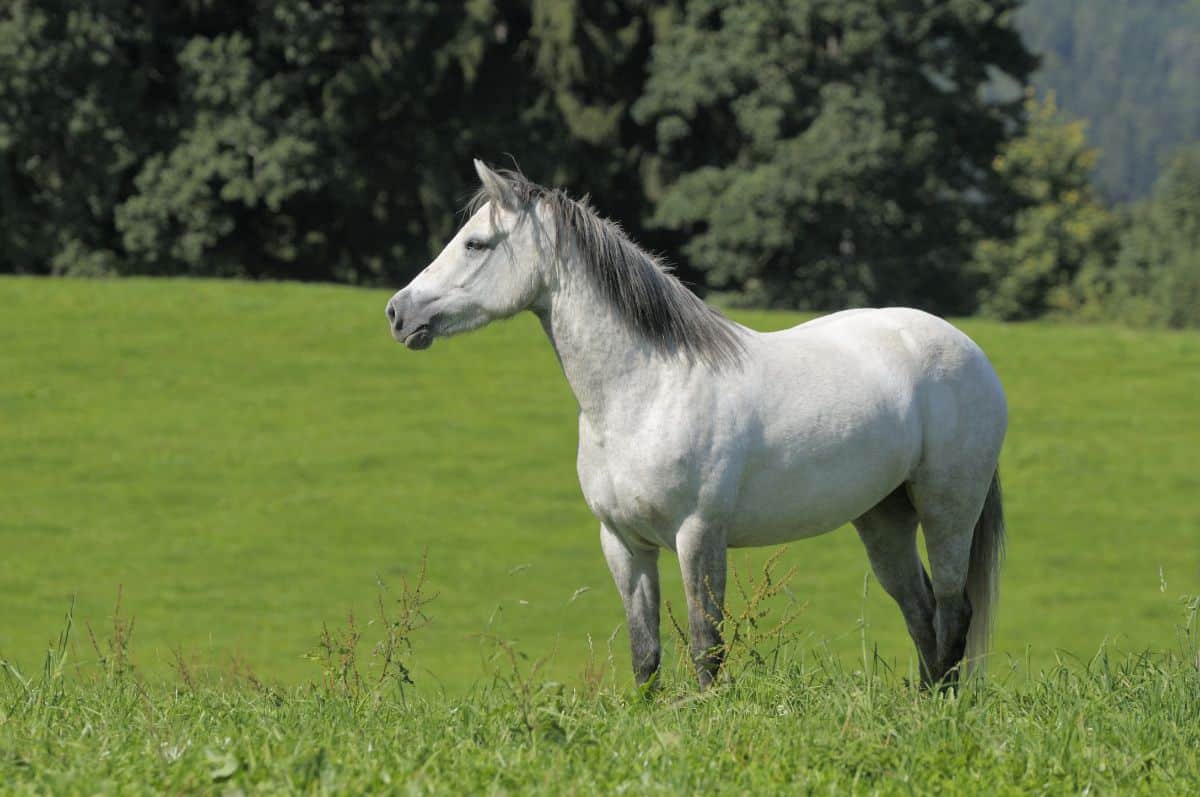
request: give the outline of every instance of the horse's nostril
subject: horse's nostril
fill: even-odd
[[[389,321],[395,322],[396,313],[395,308],[389,304],[386,309],[386,314],[389,320]]]

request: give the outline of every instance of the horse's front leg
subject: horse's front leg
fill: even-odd
[[[602,548],[625,608],[631,648],[633,669],[637,683],[642,686],[655,677],[659,667],[661,655],[659,625],[660,619],[659,574],[657,566],[658,548],[633,546],[602,524],[601,529]]]
[[[725,650],[720,630],[723,612],[726,578],[727,549],[725,536],[720,528],[695,520],[690,520],[678,531],[676,544],[688,606],[688,613],[691,655],[696,668],[701,688],[706,688],[714,681],[723,663]]]

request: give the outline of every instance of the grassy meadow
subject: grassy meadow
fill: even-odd
[[[575,406],[550,348],[529,316],[414,354],[391,342],[382,314],[386,292],[333,287],[193,281],[72,281],[4,278],[0,294],[0,782],[27,792],[359,791],[576,793],[798,790],[895,793],[934,787],[949,793],[1099,791],[1181,793],[1200,776],[1200,677],[1193,596],[1200,595],[1200,336],[1099,327],[962,322],[995,362],[1008,391],[1012,417],[1003,466],[1010,541],[991,677],[955,698],[929,698],[905,686],[914,664],[899,613],[870,578],[857,538],[849,529],[789,546],[775,567],[797,573],[768,608],[796,617],[762,662],[743,652],[732,684],[697,696],[676,654],[668,657],[665,689],[648,702],[631,691],[620,607],[574,476]],[[427,555],[428,624],[411,632],[411,650],[393,633],[392,662],[374,652],[387,635],[377,613],[400,617]],[[785,313],[736,313],[752,327],[777,329],[802,319]],[[683,599],[671,556],[664,556],[665,596],[678,610]],[[770,550],[734,554],[740,573],[754,579]],[[69,610],[75,627],[60,637]]]
[[[735,680],[698,695],[688,674],[668,665],[666,685],[648,701],[605,682],[572,686],[544,680],[522,661],[460,697],[398,695],[391,683],[361,689],[352,679],[336,678],[320,686],[275,689],[253,681],[207,686],[182,677],[174,688],[148,687],[119,665],[84,680],[65,676],[56,650],[41,677],[24,682],[0,672],[0,790],[7,794],[540,794],[553,795],[642,794],[943,794],[947,795],[1192,794],[1200,778],[1200,663],[1177,656],[1099,657],[1087,668],[1057,664],[1034,678],[974,682],[956,696],[930,696],[907,687],[884,669],[848,669],[829,658],[796,652],[779,663],[747,667],[744,657],[731,662]]]
[[[137,665],[147,675],[166,674],[179,650],[205,669],[221,672],[233,661],[281,684],[301,683],[320,674],[308,659],[324,626],[343,627],[352,613],[369,638],[379,596],[398,591],[427,551],[431,623],[416,640],[414,681],[423,686],[461,693],[484,674],[485,633],[503,637],[565,679],[579,674],[592,647],[603,647],[623,618],[573,472],[577,410],[536,320],[525,316],[414,354],[391,342],[382,315],[387,293],[335,287],[195,281],[62,281],[0,279],[0,548],[2,552],[0,654],[28,668],[39,662],[74,594],[79,626],[107,627],[119,586],[125,615],[134,617]],[[1010,538],[993,668],[1036,666],[1060,656],[1090,657],[1104,643],[1132,651],[1173,645],[1182,595],[1200,593],[1200,336],[1113,328],[963,322],[992,358],[1008,390],[1012,418],[1003,463]],[[900,614],[870,579],[857,536],[845,529],[788,547],[781,564],[798,570],[784,599],[800,612],[796,627],[814,644],[857,656],[865,640],[900,671],[912,665]],[[738,313],[739,320],[761,329],[789,326],[801,317],[782,313]],[[678,609],[683,600],[673,559],[663,556],[664,596]],[[752,573],[769,551],[735,552],[737,566]],[[625,665],[623,631],[613,643]]]

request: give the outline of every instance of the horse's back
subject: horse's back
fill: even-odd
[[[1007,428],[1007,402],[998,375],[984,352],[968,335],[944,319],[913,308],[895,307],[844,311],[816,319],[788,330],[780,339],[800,348],[832,343],[843,351],[846,358],[859,361],[859,368],[871,369],[885,387],[911,408],[910,417],[919,418],[922,460],[956,460],[962,451],[998,452]]]
[[[888,368],[909,368],[914,381],[942,380],[959,375],[982,378],[999,390],[999,382],[984,352],[969,336],[942,318],[914,308],[902,307],[850,309],[819,317],[791,328],[763,335],[772,344],[790,347],[832,346],[868,359],[881,359]]]

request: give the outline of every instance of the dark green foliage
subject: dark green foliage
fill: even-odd
[[[691,237],[683,251],[706,272],[710,285],[744,291],[755,302],[813,308],[887,302],[960,312],[973,309],[974,287],[963,273],[973,242],[981,236],[1005,231],[1004,186],[989,168],[1001,145],[1023,122],[1019,102],[987,101],[980,90],[998,70],[1022,85],[1035,63],[1011,24],[1016,2],[936,2],[793,0],[763,4],[694,0],[682,21],[655,48],[645,94],[634,108],[637,120],[655,127],[666,183],[654,221]]]
[[[510,86],[510,62],[520,62],[517,41],[505,31],[523,21],[507,19],[489,4],[417,2],[328,4],[314,0],[280,0],[256,5],[247,20],[215,35],[191,37],[178,51],[180,127],[170,147],[146,160],[136,179],[137,192],[117,211],[117,223],[134,270],[365,281],[401,278],[425,264],[430,249],[452,229],[470,161],[483,142],[510,141],[514,126],[535,139],[540,130],[536,119],[512,118],[474,99],[491,98],[503,107],[525,107],[527,98]]]
[[[957,276],[971,240],[1006,221],[982,200],[997,195],[986,165],[1018,119],[1013,107],[980,103],[977,90],[995,67],[1022,81],[1033,63],[1008,24],[1012,2],[799,2],[729,9],[703,0],[532,0],[504,3],[277,0],[234,7],[204,2],[175,4],[106,0],[84,11],[20,0],[5,13],[0,31],[0,98],[5,99],[3,213],[5,270],[198,274],[396,283],[413,275],[448,236],[471,183],[471,156],[503,162],[510,153],[532,177],[593,195],[601,211],[622,220],[643,243],[682,263],[684,274],[776,304],[827,306],[886,300],[968,310],[972,290]]]
[[[1018,15],[1018,25],[1031,47],[1042,55],[1042,65],[1034,80],[1039,89],[1056,93],[1064,110],[1089,121],[1089,140],[1102,151],[1097,166],[1099,182],[1111,200],[1122,202],[1147,196],[1158,172],[1169,163],[1174,151],[1200,139],[1200,4],[1193,0],[1157,0],[1151,3],[1128,0],[1029,0]]]
[[[980,241],[973,257],[985,285],[978,299],[983,314],[1004,319],[1033,319],[1054,310],[1074,310],[1082,300],[1079,282],[1089,284],[1109,269],[1117,252],[1118,220],[1098,201],[1091,179],[1096,153],[1086,144],[1083,122],[1061,120],[1052,98],[1044,104],[1028,103],[1030,123],[1026,134],[1008,143],[994,165],[997,173],[1011,185],[1019,205],[1014,215],[1014,229],[1010,236]]]
[[[144,103],[153,102],[154,88],[146,71],[131,74],[130,64],[144,58],[153,59],[149,29],[124,0],[92,3],[83,8],[64,2],[15,2],[0,12],[0,254],[4,272],[102,273],[115,268],[119,246],[112,225],[113,206],[129,191],[129,178],[152,147],[157,119],[140,111]]]
[[[198,0],[175,3],[102,0],[82,4],[65,0],[12,0],[0,6],[0,271],[93,275],[131,269],[115,219],[120,203],[139,191],[134,180],[145,164],[179,135],[180,49],[189,38],[245,23],[249,12],[238,4],[219,4]]]
[[[644,225],[653,210],[645,184],[654,163],[654,131],[636,123],[629,109],[642,93],[652,45],[668,32],[684,0],[533,0],[530,44],[537,49],[532,73],[562,126],[556,148],[538,153],[518,142],[509,152],[519,155],[519,163],[535,181],[568,187],[575,197],[587,193],[601,214],[620,221],[647,249],[675,251],[679,242],[671,235]],[[683,263],[685,276],[696,276]],[[520,74],[510,79],[524,80]]]
[[[1120,256],[1111,277],[1111,291],[1102,303],[1106,315],[1136,324],[1176,327],[1200,327],[1200,148],[1194,147],[1181,153],[1157,182],[1152,198],[1134,210],[1129,228],[1122,239]]]
[[[0,14],[0,128],[3,270],[26,272],[90,271],[268,277],[394,283],[414,274],[454,229],[457,210],[473,185],[472,156],[503,162],[510,153],[532,174],[594,192],[602,209],[635,222],[643,215],[636,138],[626,110],[638,93],[652,36],[654,3],[477,2],[272,0],[238,7],[206,3],[154,4],[109,0],[80,13],[64,5],[19,2]]]
[[[1154,158],[1200,133],[1200,95],[1193,91],[1200,12],[1176,0],[1136,15],[1123,0],[1092,3],[1009,0],[778,0],[754,4],[720,0],[265,0],[256,3],[12,0],[0,6],[0,271],[89,275],[133,273],[261,277],[396,285],[412,277],[448,239],[475,181],[471,158],[519,166],[540,183],[567,186],[625,225],[640,243],[677,264],[685,281],[759,305],[828,309],[865,304],[910,304],[945,313],[986,312],[1011,319],[1061,311],[1175,325],[1190,324],[1189,234],[1149,207],[1136,212],[1116,271],[1117,223],[1090,188],[1090,154],[1078,129],[1035,118],[1035,132],[1024,138],[1023,90],[1036,63],[1013,25],[1049,54],[1041,85],[1059,88],[1063,107],[1093,119],[1092,132],[1104,149],[1097,167],[1114,196],[1134,193],[1151,178]]]

